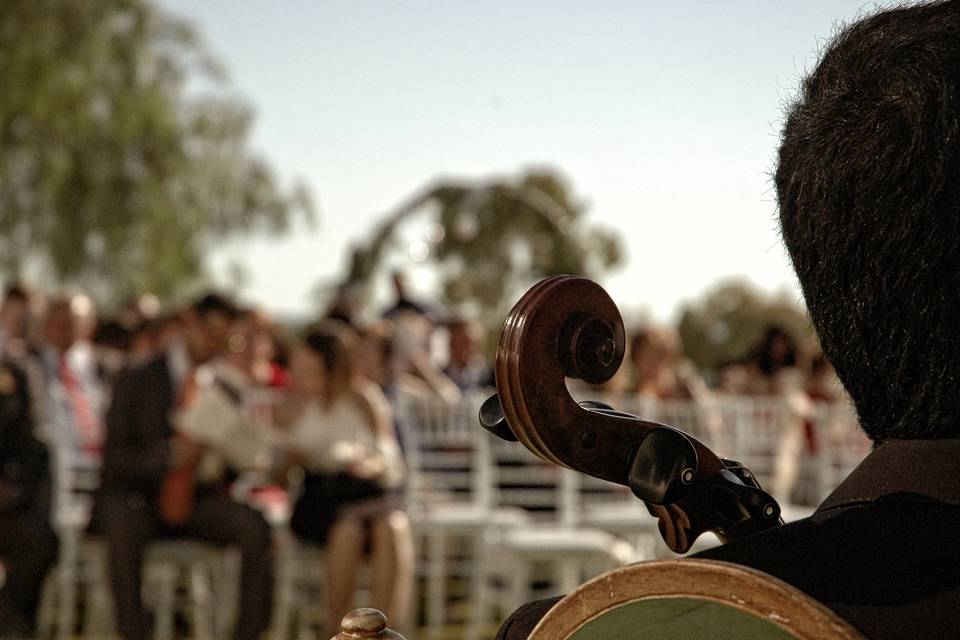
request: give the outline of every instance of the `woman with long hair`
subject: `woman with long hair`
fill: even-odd
[[[332,630],[353,606],[354,582],[365,553],[369,553],[372,571],[372,601],[369,605],[382,610],[395,626],[402,626],[412,587],[413,553],[409,522],[402,508],[401,489],[405,469],[392,422],[390,407],[379,388],[356,372],[356,337],[350,327],[332,321],[310,331],[291,353],[289,401],[283,411],[289,433],[286,447],[288,464],[297,464],[304,469],[303,491],[295,505],[290,527],[299,538],[327,547],[328,624]]]

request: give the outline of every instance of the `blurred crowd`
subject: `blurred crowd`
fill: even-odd
[[[371,605],[383,610],[396,628],[404,628],[413,582],[413,542],[404,506],[405,456],[414,426],[398,422],[398,403],[415,397],[456,404],[463,393],[494,386],[482,325],[473,319],[450,318],[408,295],[402,274],[394,275],[395,301],[373,322],[359,323],[351,305],[339,299],[319,321],[297,332],[280,325],[259,309],[241,307],[227,296],[210,292],[182,308],[163,308],[152,295],[133,299],[112,317],[99,317],[91,298],[77,293],[46,298],[19,285],[6,286],[0,308],[0,636],[31,636],[46,576],[58,560],[57,495],[71,490],[69,469],[93,469],[98,477],[88,531],[106,541],[117,631],[128,640],[146,639],[149,625],[140,598],[144,550],[158,538],[194,538],[240,549],[242,561],[236,638],[259,638],[271,619],[276,518],[263,487],[280,487],[290,506],[282,521],[300,540],[327,548],[327,620],[336,622],[352,608],[356,577],[363,562],[371,566]],[[800,344],[785,331],[771,326],[751,352],[721,368],[709,385],[684,358],[678,334],[668,327],[650,326],[632,332],[626,364],[615,378],[594,392],[708,404],[717,394],[782,395],[797,403],[837,399],[841,391],[828,363],[814,345]],[[812,430],[804,446],[817,447]],[[708,419],[707,429],[723,429]]]

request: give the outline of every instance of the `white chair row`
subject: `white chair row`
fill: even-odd
[[[623,563],[663,555],[655,521],[627,489],[542,462],[519,444],[499,441],[478,427],[477,414],[485,394],[478,394],[453,407],[439,402],[401,402],[396,413],[405,430],[408,464],[408,509],[415,529],[428,635],[440,635],[458,618],[465,637],[478,638],[501,614],[534,596],[562,592],[591,575]],[[741,461],[784,503],[797,488],[818,502],[866,455],[869,447],[846,406],[816,405],[800,411],[781,399],[719,397],[711,406],[687,402],[652,402],[631,398],[605,398],[612,406],[689,431],[723,456]],[[76,614],[81,594],[87,605],[82,627],[88,637],[107,637],[112,633],[103,544],[84,534],[97,471],[61,454],[56,459],[55,522],[63,543],[51,598],[57,607],[45,607],[44,634],[70,638],[77,626]],[[175,609],[183,610],[196,638],[222,638],[231,624],[237,579],[230,579],[230,554],[206,545],[177,541],[151,551],[144,587],[146,600],[157,612],[157,638],[171,637]],[[277,578],[277,606],[284,613],[274,626],[274,638],[309,637],[322,607],[322,562],[317,551],[292,543],[282,549]],[[262,402],[260,422],[270,422],[273,395]],[[806,450],[804,435],[809,428],[817,437],[817,452]],[[547,585],[541,594],[530,591],[534,581]],[[185,590],[190,596],[186,602],[177,601],[176,595]],[[454,597],[459,586],[460,616]],[[783,467],[791,468],[784,481]]]
[[[543,462],[517,444],[498,441],[480,429],[476,418],[484,394],[477,394],[452,407],[441,403],[411,403],[400,406],[399,419],[407,428],[409,479],[409,511],[421,548],[419,564],[425,588],[425,620],[427,637],[447,635],[452,621],[463,629],[462,637],[477,638],[499,617],[489,615],[494,608],[502,615],[533,595],[530,589],[535,570],[542,569],[550,585],[549,591],[558,593],[579,583],[583,579],[636,558],[632,547],[609,532],[585,527],[573,512],[576,502],[569,499],[578,481],[577,474]],[[460,619],[449,620],[448,613],[456,608],[449,597],[448,586],[461,584]]]
[[[70,449],[54,447],[52,521],[60,542],[58,561],[47,583],[39,616],[39,630],[41,637],[64,639],[73,638],[78,630],[88,639],[114,637],[113,608],[108,575],[108,555],[105,540],[87,532],[91,521],[93,494],[99,485],[99,467],[89,459],[78,457]],[[225,637],[235,618],[240,559],[236,549],[222,549],[196,541],[171,539],[154,542],[146,550],[143,590],[144,602],[154,613],[154,637],[158,640],[172,640],[175,635],[175,616],[180,611],[189,625],[196,640],[214,640]]]
[[[531,568],[545,563],[552,592],[562,592],[573,580],[618,563],[671,555],[660,541],[655,520],[627,489],[545,463],[517,443],[502,442],[477,427],[477,411],[486,394],[480,393],[455,406],[419,401],[400,405],[398,415],[407,429],[410,513],[422,544],[421,567],[425,588],[427,632],[440,635],[449,624],[447,613],[454,608],[447,595],[447,585],[464,583],[475,619],[462,621],[473,638],[485,624],[483,612],[487,606],[512,607],[535,594],[529,592]],[[719,397],[709,405],[685,401],[658,402],[627,397],[601,398],[617,408],[685,430],[707,444],[720,455],[743,463],[781,503],[788,519],[808,514],[869,451],[869,441],[862,435],[849,408],[842,405],[796,405],[785,398]],[[791,505],[792,496],[804,496],[806,506]],[[491,595],[490,586],[497,581],[507,586]],[[816,440],[816,451],[808,449],[813,436]],[[623,540],[631,543],[626,553]]]

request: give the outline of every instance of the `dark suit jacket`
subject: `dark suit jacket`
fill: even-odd
[[[809,518],[746,537],[696,555],[753,567],[784,580],[821,602],[858,628],[867,638],[882,639],[960,638],[960,440],[889,440],[873,451]],[[497,637],[504,640],[523,640],[557,599],[532,602],[518,609],[504,624]]]
[[[0,480],[13,494],[13,503],[8,505],[11,509],[32,506],[48,475],[48,459],[46,447],[33,436],[31,414],[31,403],[27,377],[22,369],[10,362],[0,360]]]
[[[174,431],[169,417],[177,402],[166,353],[140,366],[123,371],[114,383],[112,400],[106,419],[107,430],[102,473],[102,490],[107,491],[117,489],[139,493],[151,499],[158,497],[168,466],[170,443]]]

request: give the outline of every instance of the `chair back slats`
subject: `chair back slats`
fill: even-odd
[[[647,419],[681,428],[708,445],[721,456],[743,463],[779,501],[815,506],[868,454],[870,442],[858,427],[854,413],[846,403],[795,403],[782,397],[718,396],[707,402],[683,400],[658,401],[634,396],[606,396],[595,394],[590,397]],[[408,453],[414,494],[421,500],[448,502],[479,501],[488,507],[521,507],[538,519],[569,523],[579,522],[588,507],[637,506],[637,501],[625,487],[558,468],[536,457],[520,444],[495,439],[476,425],[481,393],[460,405],[453,408],[440,402],[413,401],[403,406],[403,418],[417,443]]]

